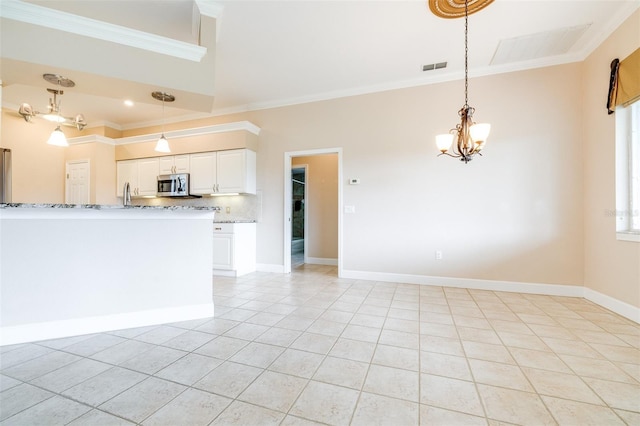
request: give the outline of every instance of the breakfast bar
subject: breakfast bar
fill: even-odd
[[[211,238],[215,211],[206,207],[173,206],[169,207],[44,204],[0,204],[0,345],[10,344],[202,318],[214,316],[212,289],[213,243]]]

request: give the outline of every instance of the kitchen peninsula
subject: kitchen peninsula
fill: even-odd
[[[51,204],[0,204],[0,345],[10,344],[209,317],[214,315],[212,291],[213,244],[211,239],[215,211],[206,207],[184,207],[77,205]]]

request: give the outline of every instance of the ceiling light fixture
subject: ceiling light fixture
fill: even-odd
[[[445,155],[461,159],[465,164],[472,160],[475,155],[482,155],[480,151],[483,149],[490,131],[490,124],[486,123],[482,123],[476,124],[473,120],[473,115],[476,109],[469,106],[468,101],[468,28],[469,0],[465,0],[464,6],[465,28],[465,75],[464,79],[465,87],[465,103],[458,113],[462,122],[445,134],[436,135],[436,144],[441,153],[437,156]],[[489,4],[493,0],[488,0],[481,8]],[[434,0],[430,0],[430,6],[438,1]],[[453,147],[454,137],[457,143]],[[438,16],[443,16],[438,14],[432,9]],[[476,8],[474,11],[480,10]]]
[[[40,116],[46,120],[54,122],[58,124],[56,128],[46,143],[58,146],[68,146],[66,138],[60,127],[62,125],[76,128],[81,131],[87,124],[82,114],[78,114],[74,118],[62,116],[61,111],[60,102],[57,96],[65,93],[61,90],[47,88],[48,92],[53,94],[53,98],[49,98],[48,111],[44,113],[34,110],[30,104],[26,103],[22,103],[17,111],[27,122],[31,122],[34,117]],[[43,79],[50,83],[63,87],[74,87],[75,83],[71,80],[60,75],[47,73],[43,75]]]
[[[167,153],[171,152],[168,142],[164,134],[164,106],[165,102],[171,102],[175,101],[175,97],[173,95],[163,92],[157,91],[152,92],[152,97],[157,100],[162,100],[162,132],[160,137],[157,142],[155,147],[155,151],[160,152]]]

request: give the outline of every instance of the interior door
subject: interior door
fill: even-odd
[[[70,204],[90,204],[90,167],[89,160],[79,160],[79,161],[66,162],[66,178],[65,203]]]

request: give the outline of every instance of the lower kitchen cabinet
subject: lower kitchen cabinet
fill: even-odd
[[[256,223],[214,223],[213,238],[213,271],[214,275],[234,276],[240,276],[256,271]]]

